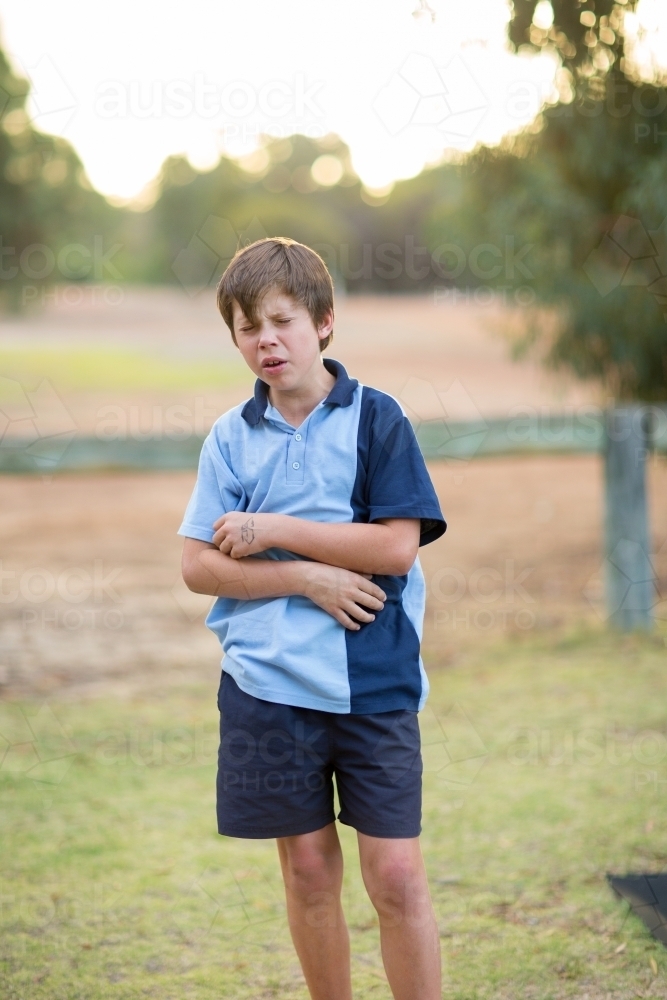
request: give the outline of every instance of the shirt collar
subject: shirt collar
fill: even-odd
[[[343,365],[334,359],[324,358],[323,363],[325,368],[336,377],[336,382],[328,395],[322,402],[327,404],[345,407],[351,404],[354,392],[358,385],[358,380],[349,377]],[[241,416],[245,419],[248,424],[254,426],[258,424],[267,407],[269,387],[267,383],[258,378],[255,384],[253,397],[246,402],[241,412]]]

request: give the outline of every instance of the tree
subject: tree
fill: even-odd
[[[550,363],[570,365],[581,376],[598,376],[618,400],[662,400],[667,399],[667,92],[659,70],[650,66],[651,80],[638,60],[637,44],[630,44],[627,22],[637,4],[603,0],[581,4],[573,0],[553,0],[553,25],[547,29],[535,25],[538,0],[515,0],[508,36],[515,47],[553,48],[562,62],[560,85],[564,100],[544,111],[541,130],[524,151],[545,166],[540,176],[558,196],[543,191],[537,214],[541,253],[535,290],[543,301],[560,306],[562,323],[547,352]],[[529,214],[525,204],[519,207],[519,221]],[[533,328],[528,342],[537,339]]]
[[[46,283],[95,276],[91,262],[95,249],[94,240],[110,233],[118,213],[89,184],[80,161],[70,144],[58,137],[41,133],[32,126],[25,108],[30,83],[15,74],[0,48],[0,234],[2,255],[0,259],[0,301],[13,310],[36,300],[36,291]],[[74,243],[84,247],[86,253],[82,254],[73,249]],[[61,253],[67,245],[73,245],[71,250]]]
[[[649,626],[654,595],[645,489],[646,412],[642,404],[667,401],[667,94],[664,71],[646,62],[637,36],[630,31],[637,0],[514,0],[507,34],[515,50],[551,51],[559,66],[556,76],[558,98],[544,107],[533,126],[492,148],[478,148],[460,169],[462,197],[456,204],[440,207],[431,220],[429,239],[431,246],[448,236],[465,247],[470,261],[472,246],[528,248],[520,275],[498,274],[496,285],[512,277],[525,284],[535,304],[514,347],[518,354],[534,349],[549,366],[569,368],[580,377],[597,379],[615,403],[605,414],[606,539],[608,608],[611,621],[622,628]]]
[[[553,23],[549,26],[545,0],[515,0],[508,35],[515,48],[551,49],[560,57],[560,100],[541,115],[540,127],[530,140],[516,143],[517,148],[479,157],[480,177],[503,165],[497,175],[514,183],[530,174],[530,182],[495,214],[496,219],[534,233],[538,253],[535,291],[541,301],[557,310],[558,322],[548,337],[547,362],[571,367],[578,375],[597,377],[616,399],[618,405],[607,412],[605,449],[607,582],[608,605],[611,621],[622,628],[647,627],[652,621],[653,586],[645,486],[646,429],[641,408],[618,403],[667,400],[667,94],[664,70],[643,63],[640,47],[629,31],[637,0],[586,0],[552,0]],[[522,342],[524,347],[545,339],[536,323]],[[541,195],[533,212],[526,198],[529,193]]]

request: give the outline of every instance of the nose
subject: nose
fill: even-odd
[[[275,331],[271,323],[263,323],[261,327],[258,342],[259,346],[268,346],[276,343],[277,341]]]

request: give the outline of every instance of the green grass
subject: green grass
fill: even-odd
[[[194,361],[123,348],[70,347],[55,349],[41,348],[0,348],[0,375],[25,383],[37,383],[44,379],[50,380],[58,390],[183,390],[205,388],[223,388],[241,384],[251,376],[247,368],[239,358],[217,362],[208,360]]]
[[[605,872],[660,871],[667,862],[663,805],[667,779],[667,702],[665,698],[665,640],[584,632],[561,637],[545,636],[506,640],[467,652],[457,666],[431,670],[432,694],[422,720],[426,764],[423,844],[443,944],[443,996],[460,1000],[496,1000],[665,996],[667,981],[667,953],[607,887]],[[291,998],[307,998],[288,934],[274,843],[219,838],[213,825],[216,730],[215,690],[158,691],[150,701],[51,702],[36,715],[39,705],[0,704],[0,731],[10,745],[0,771],[2,850],[1,856],[0,995],[18,1000],[130,998]],[[340,826],[346,857],[345,905],[352,936],[355,997],[390,997],[381,969],[376,918],[360,883],[353,831]]]

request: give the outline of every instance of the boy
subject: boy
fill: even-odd
[[[435,1000],[441,996],[439,940],[419,845],[422,771],[417,713],[424,703],[429,687],[418,650],[424,611],[424,582],[417,558],[418,547],[443,535],[446,525],[410,424],[394,398],[350,379],[341,363],[320,357],[333,336],[333,285],[323,260],[309,248],[286,238],[268,238],[239,250],[218,283],[218,306],[247,365],[257,377],[253,398],[219,417],[203,445],[197,481],[179,533],[184,535],[183,577],[190,590],[218,597],[206,623],[220,638],[225,658],[218,698],[221,736],[217,782],[218,832],[225,836],[276,839],[285,886],[290,931],[313,1000],[351,1000],[349,941],[340,901],[343,861],[335,823],[332,776],[336,776],[341,821],[357,829],[363,881],[379,916],[384,966],[395,1000]]]

